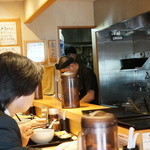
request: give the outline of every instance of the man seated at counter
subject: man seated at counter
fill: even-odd
[[[42,77],[42,73],[43,71],[42,67],[34,63],[26,57],[10,52],[7,52],[0,54],[0,149],[3,150],[7,149],[8,150],[16,150],[33,149],[25,147],[28,142],[29,139],[33,132],[30,126],[25,128],[19,128],[16,121],[12,118],[13,115],[19,112],[26,112],[32,105],[34,98],[34,92],[40,81]]]
[[[55,66],[58,71],[59,69],[61,73],[66,72],[70,72],[77,73],[79,78],[79,94],[80,102],[83,102],[95,104],[99,104],[98,101],[98,87],[96,75],[94,73],[90,68],[82,66],[79,66],[79,65],[72,57],[64,56],[60,58],[59,63],[55,65]]]

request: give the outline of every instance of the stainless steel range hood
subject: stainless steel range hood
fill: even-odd
[[[150,26],[150,11],[148,12],[147,12],[143,14],[141,14],[137,16],[127,20],[123,21],[124,25],[125,23],[126,29],[138,30],[143,28],[146,29],[144,28],[149,28]]]
[[[149,56],[143,56],[143,53],[146,52],[150,51],[150,11],[145,13],[123,21],[110,27],[111,29],[110,33],[112,41],[117,41],[125,39],[130,36],[133,42],[133,55],[130,55],[130,57],[125,59],[122,59],[120,60],[121,64],[121,70],[130,69],[137,69],[142,68],[145,63],[146,65]],[[138,53],[140,53],[140,55],[135,55]]]
[[[62,28],[62,33],[64,37],[65,44],[68,45],[74,46],[79,45],[84,45],[82,46],[86,45],[90,45],[90,46],[92,45],[91,32],[91,28]]]
[[[150,28],[150,11],[144,13],[129,19],[123,21],[113,25],[110,27],[112,30],[112,32],[116,32],[121,34],[123,36],[127,36],[137,30],[143,30],[147,29],[146,30]]]

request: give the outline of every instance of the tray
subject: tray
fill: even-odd
[[[39,148],[43,147],[56,146],[64,142],[74,141],[70,138],[72,137],[66,139],[62,139],[56,136],[54,136],[53,140],[51,142],[42,144],[37,144],[35,143],[31,140],[29,140],[28,146],[31,147],[39,147]]]

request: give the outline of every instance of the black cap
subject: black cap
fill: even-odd
[[[70,53],[77,54],[77,52],[75,48],[71,46],[66,48],[65,49],[65,55],[72,54]]]
[[[62,57],[61,57],[58,64],[55,64],[56,69],[59,70],[65,68],[71,64],[72,63],[76,61],[71,57],[65,56],[64,56]]]

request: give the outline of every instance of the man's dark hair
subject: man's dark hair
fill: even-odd
[[[24,56],[22,56],[18,54],[10,52],[6,52],[1,54],[0,55],[0,109],[4,111],[7,106],[17,97],[26,96],[32,94],[35,90],[41,80],[43,71],[43,68],[39,65],[31,61],[31,60]]]
[[[72,57],[64,56],[59,59],[59,63],[57,64],[55,64],[56,69],[59,70],[65,68],[71,64],[71,63],[75,63],[75,61]]]
[[[71,46],[70,47],[66,47],[64,51],[65,51],[65,54],[66,56],[72,53],[75,54],[77,54],[77,52],[75,48]]]

